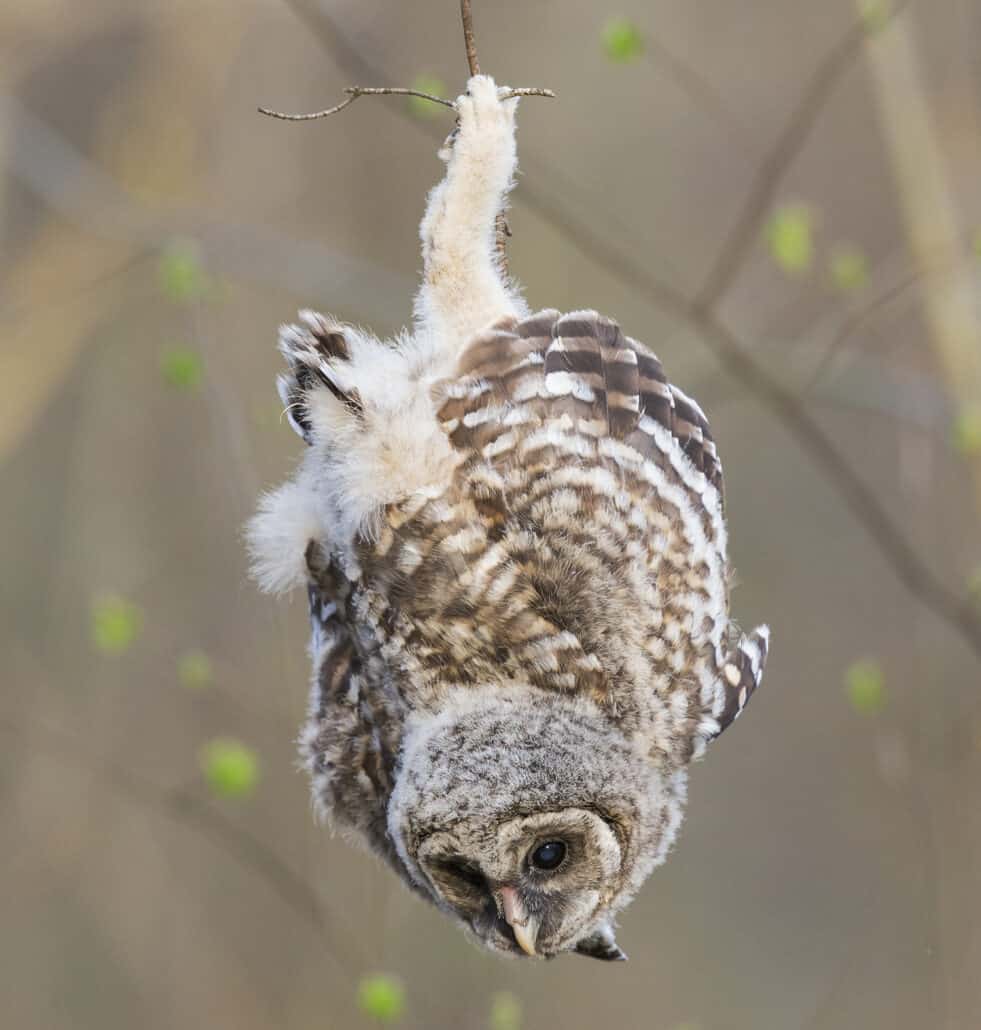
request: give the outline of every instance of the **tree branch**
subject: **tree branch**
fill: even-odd
[[[850,313],[842,322],[834,336],[798,393],[801,398],[808,396],[824,376],[849,339],[880,310],[886,307],[921,282],[928,273],[926,269],[921,268],[915,270],[860,308]]]
[[[476,49],[473,27],[471,0],[461,0],[461,16],[467,60],[470,76],[480,75],[480,69]]]
[[[452,108],[455,106],[452,101],[410,88],[394,87],[378,87],[364,88],[355,86],[346,88],[347,99],[331,108],[307,114],[287,114],[259,106],[258,112],[285,121],[307,121],[331,116],[343,110],[362,95],[401,95],[414,96]],[[474,76],[480,73],[473,27],[471,0],[461,0],[460,6],[466,56],[470,74]],[[496,245],[500,269],[504,275],[508,276],[507,242],[512,233],[503,212],[496,215]],[[525,96],[555,97],[554,91],[540,87],[519,87],[502,94],[502,100]],[[286,0],[295,12],[317,30],[320,24],[319,15],[312,15],[304,5],[293,0]],[[348,62],[366,70],[372,67],[344,43],[341,52],[348,58]],[[333,30],[325,41],[329,49],[336,45],[340,38]],[[385,77],[372,74],[379,81]],[[324,39],[324,33],[320,30],[319,35]]]
[[[864,21],[858,21],[820,64],[767,158],[763,162],[751,187],[748,197],[734,228],[726,240],[704,284],[695,297],[696,307],[708,309],[715,307],[727,291],[738,273],[750,249],[759,237],[763,220],[771,206],[776,191],[788,169],[800,152],[818,117],[844,73],[851,68],[863,50],[870,30]],[[912,0],[900,0],[887,16],[890,20],[899,15]]]
[[[645,41],[645,55],[649,63],[655,70],[663,72],[666,79],[674,83],[689,99],[694,107],[699,108],[720,128],[737,138],[740,143],[745,143],[746,128],[736,114],[707,78],[702,75],[698,69],[686,63],[655,36],[650,34]]]
[[[394,95],[417,97],[452,109],[456,108],[454,102],[427,92],[405,87],[366,87],[352,86],[343,89],[348,98],[333,107],[312,113],[292,114],[276,111],[260,106],[257,109],[259,113],[281,120],[292,121],[306,121],[319,119],[331,116],[345,109],[361,96]],[[539,87],[519,87],[510,90],[502,95],[502,99],[527,96],[555,97],[554,91]]]
[[[898,578],[920,601],[960,634],[977,656],[981,659],[981,621],[970,599],[959,595],[947,587],[915,550],[889,516],[874,492],[854,470],[799,401],[798,397],[755,361],[735,334],[708,312],[693,309],[693,322],[702,331],[705,342],[724,366],[776,415],[803,449],[827,475],[846,504],[888,561]]]
[[[272,110],[261,106],[257,107],[258,113],[282,120],[293,121],[306,121],[328,117],[343,110],[360,97],[366,95],[399,95],[416,97],[451,108],[454,106],[452,102],[429,93],[410,88],[392,87],[364,87],[352,86],[344,89],[346,99],[333,107],[315,112],[303,114],[290,114]]]

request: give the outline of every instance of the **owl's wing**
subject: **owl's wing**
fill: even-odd
[[[365,672],[344,614],[350,586],[318,546],[311,544],[307,554],[313,676],[307,719],[300,736],[300,752],[311,778],[313,801],[318,811],[338,824],[359,830],[372,846],[373,850],[401,869],[387,832],[386,815],[401,738],[403,713],[396,697],[388,697],[382,688],[368,689]]]

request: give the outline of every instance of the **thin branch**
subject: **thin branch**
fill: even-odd
[[[354,102],[360,94],[354,94],[349,96],[343,101],[333,107],[316,112],[301,114],[292,114],[278,111],[259,106],[257,108],[258,113],[274,118],[287,121],[303,121],[314,120],[330,116],[343,110]]]
[[[314,929],[322,939],[327,953],[351,976],[357,975],[368,966],[364,957],[356,953],[356,942],[352,933],[344,932],[335,937],[336,917],[330,915],[315,889],[263,842],[238,826],[218,809],[204,801],[187,787],[163,788],[128,767],[123,769],[92,755],[68,735],[36,723],[24,726],[4,716],[0,723],[14,741],[26,746],[40,745],[63,760],[85,770],[137,805],[188,826],[211,839],[237,862],[264,880],[283,902]]]
[[[854,311],[844,320],[799,392],[802,398],[809,395],[831,367],[834,360],[857,331],[874,317],[878,312],[920,285],[938,271],[949,274],[961,261],[941,261],[937,260],[916,268],[895,284],[873,298],[864,306]]]
[[[479,66],[474,35],[471,5],[471,0],[461,0],[461,16],[467,60],[470,76],[481,74]]]
[[[428,100],[435,104],[441,104],[452,109],[453,102],[418,90],[412,90],[396,85],[349,85],[344,91],[347,95],[347,99],[323,111],[313,111],[309,114],[285,114],[281,111],[272,111],[267,107],[259,107],[259,114],[267,114],[272,118],[281,118],[283,122],[312,122],[314,118],[326,118],[349,106],[360,97],[419,97],[423,100]]]
[[[259,113],[282,120],[293,121],[305,121],[319,119],[333,115],[345,109],[361,96],[370,95],[390,95],[413,96],[453,109],[453,102],[426,92],[410,88],[394,87],[364,87],[352,86],[343,89],[348,98],[333,107],[320,111],[303,114],[290,114],[272,110],[259,106]]]
[[[918,269],[862,307],[849,314],[843,321],[834,337],[820,358],[806,381],[799,389],[799,396],[803,398],[810,394],[826,373],[849,339],[881,310],[903,295],[908,290],[919,283],[926,273],[923,269]]]
[[[451,101],[415,89],[399,87],[354,87],[346,87],[344,92],[349,95],[345,100],[331,108],[307,114],[289,114],[259,107],[258,112],[282,120],[297,122],[315,120],[333,115],[345,109],[362,95],[394,95],[415,96],[453,109],[456,105]],[[461,16],[467,60],[471,76],[479,74],[479,63],[477,57],[470,0],[461,0]],[[504,212],[499,212],[495,219],[495,228],[497,259],[501,274],[506,277],[510,274],[507,253],[507,243],[512,234]],[[555,97],[554,91],[540,87],[520,87],[511,89],[501,95],[502,100],[526,96]],[[305,7],[288,0],[292,8],[306,18],[310,18],[309,13]],[[358,57],[356,61],[357,65],[367,68],[368,64]]]
[[[510,99],[518,97],[532,96],[550,98],[555,98],[556,94],[553,89],[542,87],[515,87],[500,95],[501,99]]]
[[[417,97],[452,109],[456,107],[453,101],[422,91],[411,88],[393,87],[361,87],[354,86],[345,88],[344,92],[348,95],[346,99],[333,107],[317,112],[298,114],[291,114],[268,109],[261,106],[257,108],[259,113],[281,120],[292,121],[308,121],[328,117],[342,111],[360,97],[367,95],[396,95]],[[502,99],[524,96],[556,97],[553,90],[537,87],[517,87],[502,95]]]
[[[649,64],[686,94],[694,107],[699,108],[721,128],[739,139],[740,143],[745,142],[746,129],[739,118],[713,86],[696,68],[686,63],[654,36],[648,36],[645,42],[645,54]]]
[[[981,620],[971,600],[952,591],[919,555],[889,516],[873,490],[855,471],[800,402],[795,393],[781,383],[762,365],[753,358],[743,343],[731,330],[709,313],[696,308],[693,313],[694,324],[702,330],[705,342],[723,365],[773,412],[802,447],[826,473],[849,508],[887,559],[898,577],[922,603],[956,630],[977,655],[981,658]]]
[[[714,309],[732,284],[757,238],[774,196],[788,169],[798,155],[837,84],[859,57],[869,36],[869,29],[864,21],[858,21],[820,64],[768,156],[763,162],[751,187],[748,198],[734,228],[726,240],[703,286],[696,296],[696,307]],[[898,16],[912,0],[900,0],[887,15],[890,20]]]

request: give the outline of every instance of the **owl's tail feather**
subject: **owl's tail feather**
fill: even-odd
[[[725,706],[718,717],[719,727],[713,738],[718,736],[738,717],[761,682],[767,658],[769,642],[769,628],[765,625],[759,627],[747,636],[743,636],[735,650],[729,655],[721,671],[725,692]]]
[[[453,422],[453,441],[459,448],[482,448],[493,442],[494,435],[507,436],[515,423],[476,417],[478,407],[519,403],[542,419],[567,415],[594,438],[610,437],[628,443],[642,458],[652,456],[661,465],[664,453],[681,450],[694,475],[681,474],[686,486],[701,494],[705,482],[717,489],[721,514],[722,468],[707,418],[696,402],[667,380],[661,362],[643,345],[623,334],[618,324],[590,309],[566,314],[546,309],[519,321],[504,319],[471,338],[460,359],[456,373],[464,379],[446,393],[450,401],[439,412],[444,423]],[[455,421],[469,414],[469,421]]]
[[[287,325],[280,328],[279,347],[288,364],[288,371],[277,378],[277,387],[288,419],[295,432],[308,444],[313,443],[313,427],[309,407],[309,395],[314,388],[325,387],[346,406],[353,415],[361,415],[363,405],[357,389],[345,389],[343,382],[343,366],[351,360],[352,352],[346,328],[318,313],[307,310],[299,312],[303,325]]]

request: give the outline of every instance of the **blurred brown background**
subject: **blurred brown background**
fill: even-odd
[[[419,260],[415,229],[451,116],[369,97],[331,120],[295,126],[259,117],[256,104],[302,111],[337,103],[344,85],[439,78],[453,97],[466,79],[456,0],[7,0],[0,15],[0,918],[0,1023],[10,1028],[356,1028],[373,1024],[357,998],[360,977],[382,972],[404,988],[401,1025],[418,1028],[731,1030],[965,1028],[981,1026],[981,603],[942,619],[922,579],[910,585],[788,427],[802,410],[829,436],[912,547],[914,564],[960,598],[981,591],[981,354],[974,227],[981,224],[981,2],[917,0],[892,19],[884,2],[730,0],[475,0],[481,63],[503,83],[553,86],[560,99],[523,101],[519,142],[524,172],[512,209],[512,267],[533,306],[598,307],[656,350],[674,379],[709,411],[725,459],[739,621],[770,621],[775,639],[764,691],[693,775],[690,814],[675,853],[623,918],[624,967],[569,958],[545,965],[500,961],[478,951],[369,858],[313,823],[291,743],[306,703],[305,600],[277,607],[248,583],[240,531],[259,489],[283,478],[302,447],[283,422],[273,386],[276,325],[309,304],[387,333],[407,319]],[[691,298],[703,287],[752,196],[761,201],[717,311],[796,405],[783,420],[713,355],[704,330],[657,300],[652,277]]]

